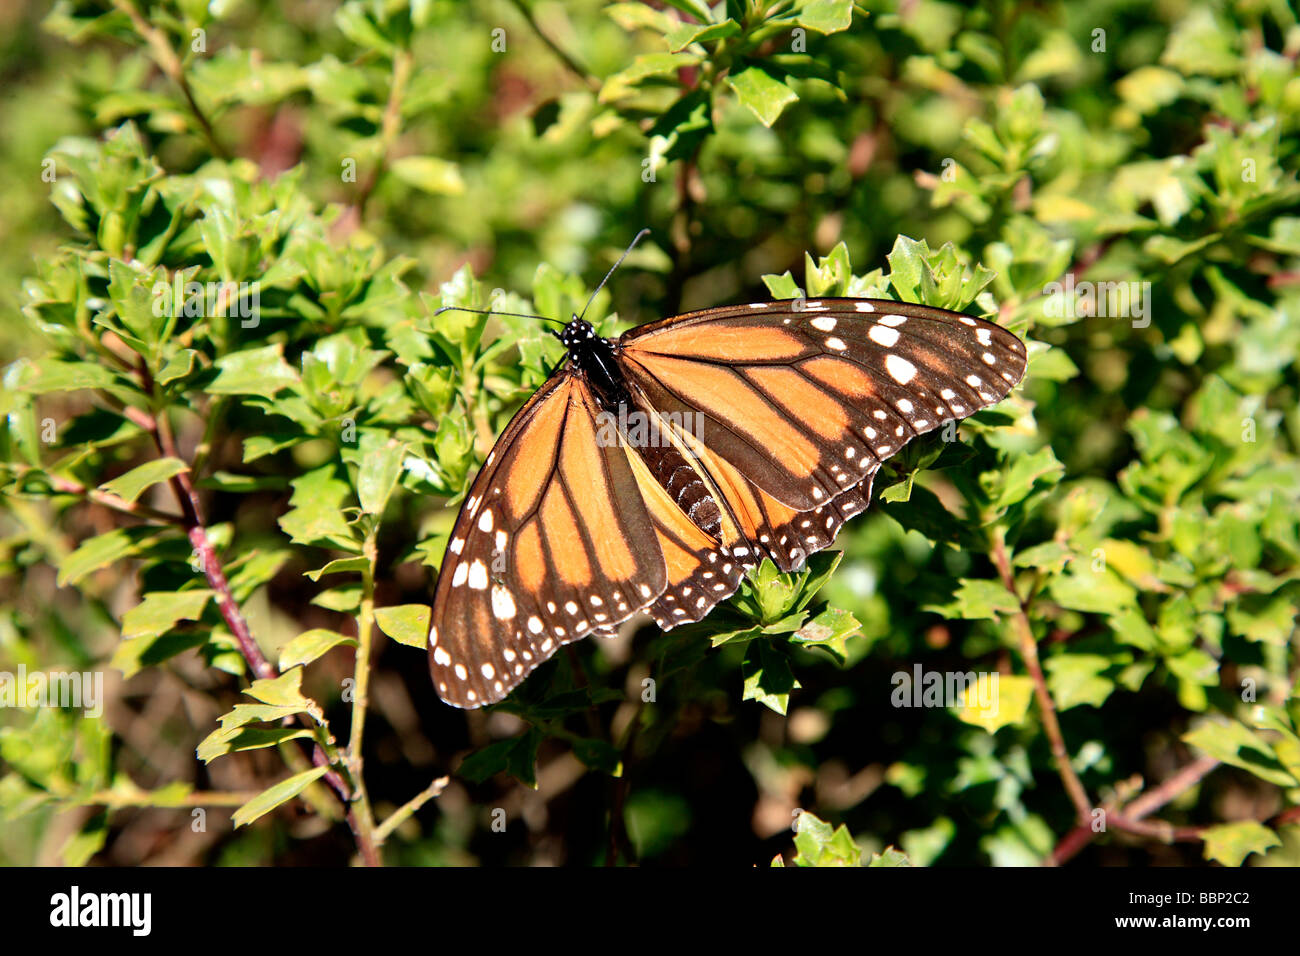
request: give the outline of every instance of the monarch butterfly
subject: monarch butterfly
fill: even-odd
[[[617,625],[644,609],[664,629],[699,620],[737,589],[746,570],[769,556],[782,571],[796,570],[810,554],[830,545],[845,520],[866,508],[875,471],[913,437],[997,403],[1023,378],[1026,348],[1015,335],[994,324],[944,309],[877,299],[817,298],[722,307],[684,314],[631,329],[616,340],[603,339],[577,314],[557,334],[568,354],[508,425],[478,473],[455,523],[436,586],[428,643],[432,681],[444,702],[467,709],[498,702],[561,646],[589,635],[612,636]]]

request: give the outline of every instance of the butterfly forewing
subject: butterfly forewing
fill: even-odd
[[[585,383],[567,370],[548,383],[514,419],[476,479],[455,526],[438,579],[429,642],[431,671],[441,698],[459,707],[477,707],[500,699],[560,646],[595,632],[606,633],[659,595],[666,586],[664,560],[624,448],[598,441],[596,402]]]
[[[1024,346],[1014,335],[993,324],[958,313],[886,300],[825,299],[769,303],[710,310],[631,330],[620,341],[619,357],[628,375],[658,407],[702,413],[699,439],[762,490],[795,512],[812,511],[869,477],[911,438],[998,402],[1024,374]]]

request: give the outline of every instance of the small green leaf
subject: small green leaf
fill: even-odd
[[[1025,718],[1033,692],[1033,680],[1026,676],[998,674],[996,686],[997,691],[988,702],[988,706],[981,706],[978,681],[967,688],[965,705],[955,711],[956,716],[964,722],[982,728],[990,733],[994,733],[1003,726],[1020,724]]]
[[[432,610],[429,606],[420,604],[411,604],[378,608],[375,611],[375,620],[382,632],[397,642],[423,650],[427,650],[430,622]]]
[[[298,635],[285,644],[280,650],[279,667],[283,671],[313,662],[335,647],[344,644],[356,646],[357,640],[327,629],[315,628]]]
[[[924,610],[940,614],[947,618],[973,620],[982,619],[997,620],[1001,615],[1018,613],[1021,609],[1019,599],[1007,590],[1001,582],[983,579],[959,579],[959,587],[952,600],[943,604],[925,605]]]
[[[269,788],[236,810],[233,816],[233,822],[236,827],[247,825],[301,793],[305,788],[323,776],[329,768],[325,766],[318,766],[297,774]]]
[[[758,640],[750,643],[742,667],[742,674],[744,682],[743,700],[755,700],[784,716],[787,711],[791,691],[802,686],[794,676],[787,657],[783,652],[774,647],[770,640]]]
[[[127,638],[159,635],[173,627],[179,620],[197,620],[214,594],[210,589],[170,592],[155,592],[146,594],[140,604],[126,612],[122,621],[122,637]]]
[[[1216,720],[1206,721],[1184,735],[1181,739],[1220,761],[1246,770],[1266,781],[1282,787],[1300,787],[1300,780],[1288,772],[1267,740],[1237,721]]]
[[[188,465],[176,458],[166,457],[145,463],[110,481],[101,485],[100,490],[117,496],[133,504],[145,490],[153,485],[188,471]]]
[[[805,0],[797,5],[795,19],[798,24],[812,30],[825,34],[842,31],[851,26],[853,11],[853,0]]]
[[[331,561],[326,565],[318,569],[303,573],[314,582],[319,580],[322,576],[328,574],[366,571],[370,566],[370,560],[363,556],[356,556]]]
[[[84,541],[60,563],[56,582],[59,587],[75,585],[85,576],[118,560],[137,555],[162,539],[163,534],[148,528],[137,527],[115,529]]]
[[[244,691],[248,696],[274,707],[294,707],[315,715],[321,713],[316,703],[302,694],[301,690],[302,668],[294,668],[274,678],[257,679]]]
[[[737,74],[728,76],[725,81],[736,93],[740,102],[753,112],[767,128],[773,125],[787,106],[799,99],[795,92],[760,67],[750,67]]]
[[[376,433],[368,432],[363,435],[360,445],[361,457],[357,482],[357,493],[362,508],[365,512],[378,515],[382,513],[401,473],[402,465],[406,452],[407,444],[392,438],[385,439]]]
[[[797,852],[793,862],[799,867],[856,867],[862,864],[862,853],[845,825],[835,828],[806,810],[797,816],[794,843]]]
[[[211,394],[240,394],[269,396],[298,381],[298,374],[283,360],[283,347],[280,343],[233,353],[216,360],[215,367],[218,373],[215,379],[207,385],[205,390]]]
[[[671,51],[676,53],[692,43],[700,43],[722,39],[739,34],[742,30],[737,22],[731,18],[718,23],[708,24],[683,23],[668,34],[666,40]]]
[[[458,166],[453,162],[429,156],[408,156],[396,160],[391,167],[393,173],[401,180],[426,192],[437,195],[457,195],[464,192],[464,185]]]
[[[311,737],[311,732],[303,728],[277,727],[250,727],[241,725],[221,728],[214,731],[197,746],[196,756],[206,764],[218,757],[230,753],[271,747],[292,739]]]
[[[1218,862],[1225,866],[1239,867],[1248,855],[1255,853],[1262,854],[1271,847],[1282,845],[1275,832],[1262,824],[1254,821],[1242,821],[1209,827],[1203,833],[1205,859]]]
[[[475,783],[480,783],[499,772],[507,772],[530,788],[536,789],[536,768],[537,750],[543,735],[534,727],[519,737],[495,742],[465,758],[456,771],[458,776]]]

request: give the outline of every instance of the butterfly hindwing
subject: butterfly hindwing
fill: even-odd
[[[595,632],[607,633],[659,595],[667,585],[664,561],[624,449],[598,440],[596,401],[581,378],[566,371],[550,381],[515,417],[475,481],[454,528],[437,583],[429,645],[433,681],[444,701],[469,708],[499,700],[560,646]]]

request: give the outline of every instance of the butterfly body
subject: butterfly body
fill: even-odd
[[[506,429],[478,475],[457,520],[437,585],[428,649],[435,687],[446,702],[470,708],[499,700],[560,646],[588,635],[606,635],[639,611],[647,611],[665,629],[700,619],[738,587],[745,570],[767,556],[786,572],[832,542],[844,520],[866,508],[875,471],[912,438],[1001,400],[1024,374],[1025,345],[1003,328],[959,313],[885,300],[825,299],[762,303],[705,310],[634,328],[615,340],[599,337],[591,325],[575,316],[558,336],[569,355]]]

